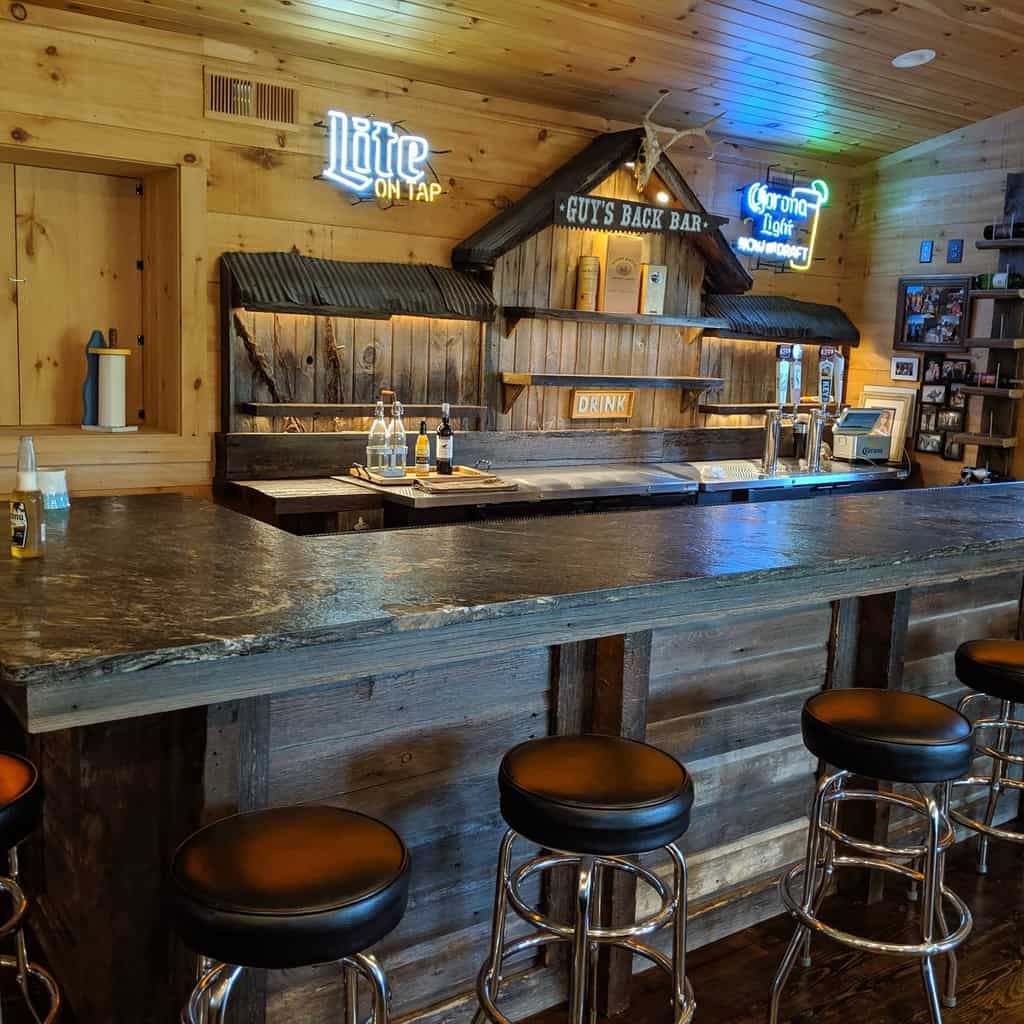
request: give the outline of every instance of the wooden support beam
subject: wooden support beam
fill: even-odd
[[[849,609],[841,617],[839,634],[835,640],[838,662],[838,678],[849,678],[853,686],[897,690],[903,686],[904,660],[912,593],[910,588],[856,599],[856,616]],[[851,835],[884,844],[888,839],[891,807],[860,800],[842,808],[840,827]],[[878,902],[884,894],[884,876],[882,872],[843,871],[838,876],[841,890],[871,903]],[[857,782],[860,788],[879,789],[878,780],[864,779]],[[855,627],[856,639],[851,637]]]

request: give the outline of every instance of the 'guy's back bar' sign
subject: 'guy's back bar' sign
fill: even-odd
[[[727,222],[729,218],[618,199],[582,195],[560,194],[555,200],[555,223],[561,226],[593,230],[644,233],[681,234],[708,234]]]

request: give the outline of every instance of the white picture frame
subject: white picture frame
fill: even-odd
[[[917,355],[894,355],[891,359],[890,380],[895,381],[903,381],[916,384],[919,380],[920,376],[921,357]]]
[[[894,412],[894,424],[891,434],[890,462],[902,461],[907,439],[913,428],[917,394],[915,389],[903,387],[878,385],[865,385],[862,391],[860,404],[862,408],[889,409]]]

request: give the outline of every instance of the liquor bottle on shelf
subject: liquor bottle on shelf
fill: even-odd
[[[415,472],[417,476],[425,476],[429,474],[430,470],[430,447],[429,438],[427,434],[427,427],[426,420],[421,420],[420,426],[415,449]]]
[[[15,488],[10,501],[10,550],[12,558],[24,560],[42,557],[45,552],[45,517],[43,497],[39,487],[33,437],[24,435],[19,442]]]
[[[985,240],[999,240],[1024,239],[1024,220],[1017,221],[998,223],[985,226],[983,233]]]
[[[442,406],[442,421],[437,430],[437,447],[436,452],[437,472],[442,475],[451,475],[453,471],[453,440],[454,432],[449,422],[450,412],[450,405],[446,401]]]
[[[390,472],[391,454],[391,431],[385,417],[383,399],[377,401],[373,422],[370,427],[367,440],[366,455],[366,467],[369,471],[379,474],[386,474]]]
[[[395,397],[392,404],[392,416],[390,424],[391,442],[391,468],[396,476],[406,474],[408,450],[405,425],[403,420],[404,408],[399,400]]]

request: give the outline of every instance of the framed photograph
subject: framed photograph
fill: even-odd
[[[921,390],[921,397],[922,403],[937,405],[945,405],[946,401],[948,388],[946,384],[925,384]]]
[[[962,410],[966,409],[967,403],[967,396],[960,389],[956,388],[951,391],[949,398],[949,403],[950,408],[955,409]]]
[[[954,461],[960,461],[963,457],[963,445],[957,442],[947,441],[942,452],[942,457],[947,460]]]
[[[919,262],[923,264],[931,263],[933,258],[934,244],[933,240],[924,240],[920,242],[919,255]]]
[[[993,373],[981,372],[976,375],[976,385],[980,387],[995,387],[996,385],[997,375]]]
[[[897,462],[902,460],[905,447],[905,438],[913,433],[917,396],[916,390],[908,387],[873,385],[867,385],[862,389],[861,408],[892,410],[891,424],[886,424],[886,418],[875,428],[891,437],[890,461]]]
[[[927,354],[924,358],[924,375],[923,379],[924,383],[940,383],[942,379],[942,366],[944,361],[941,357]]]
[[[965,381],[971,371],[971,364],[969,359],[947,359],[942,362],[941,378],[943,382],[950,383],[961,383]]]
[[[892,357],[890,379],[894,381],[906,381],[915,383],[919,380],[920,366],[920,356],[912,356],[898,355]]]
[[[935,432],[937,425],[939,407],[922,405],[919,426],[919,430],[925,432]]]
[[[947,252],[946,259],[948,263],[958,264],[963,262],[964,243],[964,239],[960,238],[956,239],[949,239],[947,243]]]
[[[968,318],[968,293],[972,284],[970,276],[944,275],[905,277],[899,280],[894,347],[898,349],[964,348]]]
[[[934,454],[940,454],[944,451],[943,437],[942,433],[922,432],[918,434],[916,448],[918,452]]]
[[[964,414],[961,410],[947,409],[943,409],[938,412],[937,421],[937,430],[946,431],[957,433],[962,431]]]

